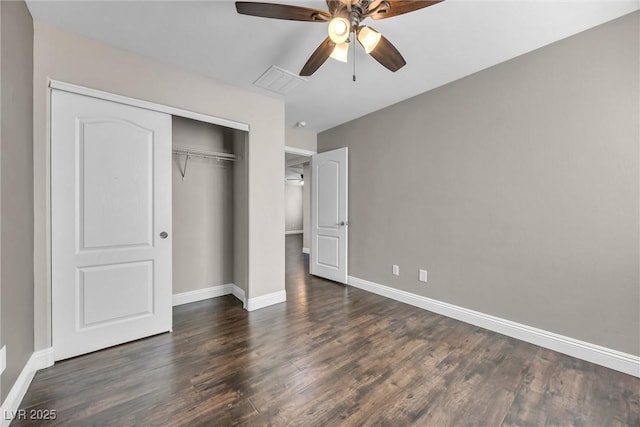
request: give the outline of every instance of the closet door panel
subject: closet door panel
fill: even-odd
[[[172,259],[171,214],[171,115],[75,94],[54,90],[52,94],[51,162],[52,250],[52,335],[55,360],[59,360],[171,330]]]

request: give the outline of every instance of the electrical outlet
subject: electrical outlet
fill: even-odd
[[[6,367],[6,346],[3,346],[0,350],[0,373],[1,375],[4,371]]]
[[[400,274],[399,270],[399,266],[397,265],[393,265],[392,268],[392,274],[396,276],[399,276]]]
[[[419,281],[427,283],[427,270],[420,269],[419,272]]]

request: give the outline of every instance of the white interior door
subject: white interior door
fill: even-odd
[[[55,361],[171,330],[172,325],[171,291],[172,287],[171,194],[171,115],[61,91],[53,90],[51,104],[51,189],[52,231],[52,337]]]
[[[343,148],[313,155],[312,163],[311,221],[311,239],[310,270],[311,274],[347,284],[348,215],[348,148]]]

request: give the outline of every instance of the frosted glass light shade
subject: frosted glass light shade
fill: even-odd
[[[378,44],[381,38],[381,34],[378,32],[366,26],[362,27],[358,33],[358,40],[361,44],[365,50],[368,55],[372,51],[373,51]]]
[[[342,43],[346,41],[349,35],[350,31],[350,25],[348,20],[342,17],[334,17],[329,23],[328,30],[328,34],[330,38],[334,43],[338,44]]]
[[[343,43],[337,44],[334,48],[330,56],[332,58],[339,61],[344,62],[348,62],[348,56],[349,42],[345,42]]]

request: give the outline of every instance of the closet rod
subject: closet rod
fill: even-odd
[[[237,156],[233,154],[229,153],[214,152],[210,152],[195,150],[190,148],[178,147],[174,147],[172,151],[174,155],[175,154],[180,155],[184,155],[188,157],[192,157],[209,158],[218,160],[235,161],[237,160]]]
[[[183,181],[184,181],[188,165],[188,162],[191,157],[195,157],[212,159],[230,161],[237,161],[237,156],[231,153],[209,152],[194,150],[189,148],[179,147],[174,147],[172,150],[173,154],[184,155],[185,159],[184,166],[180,172]]]

